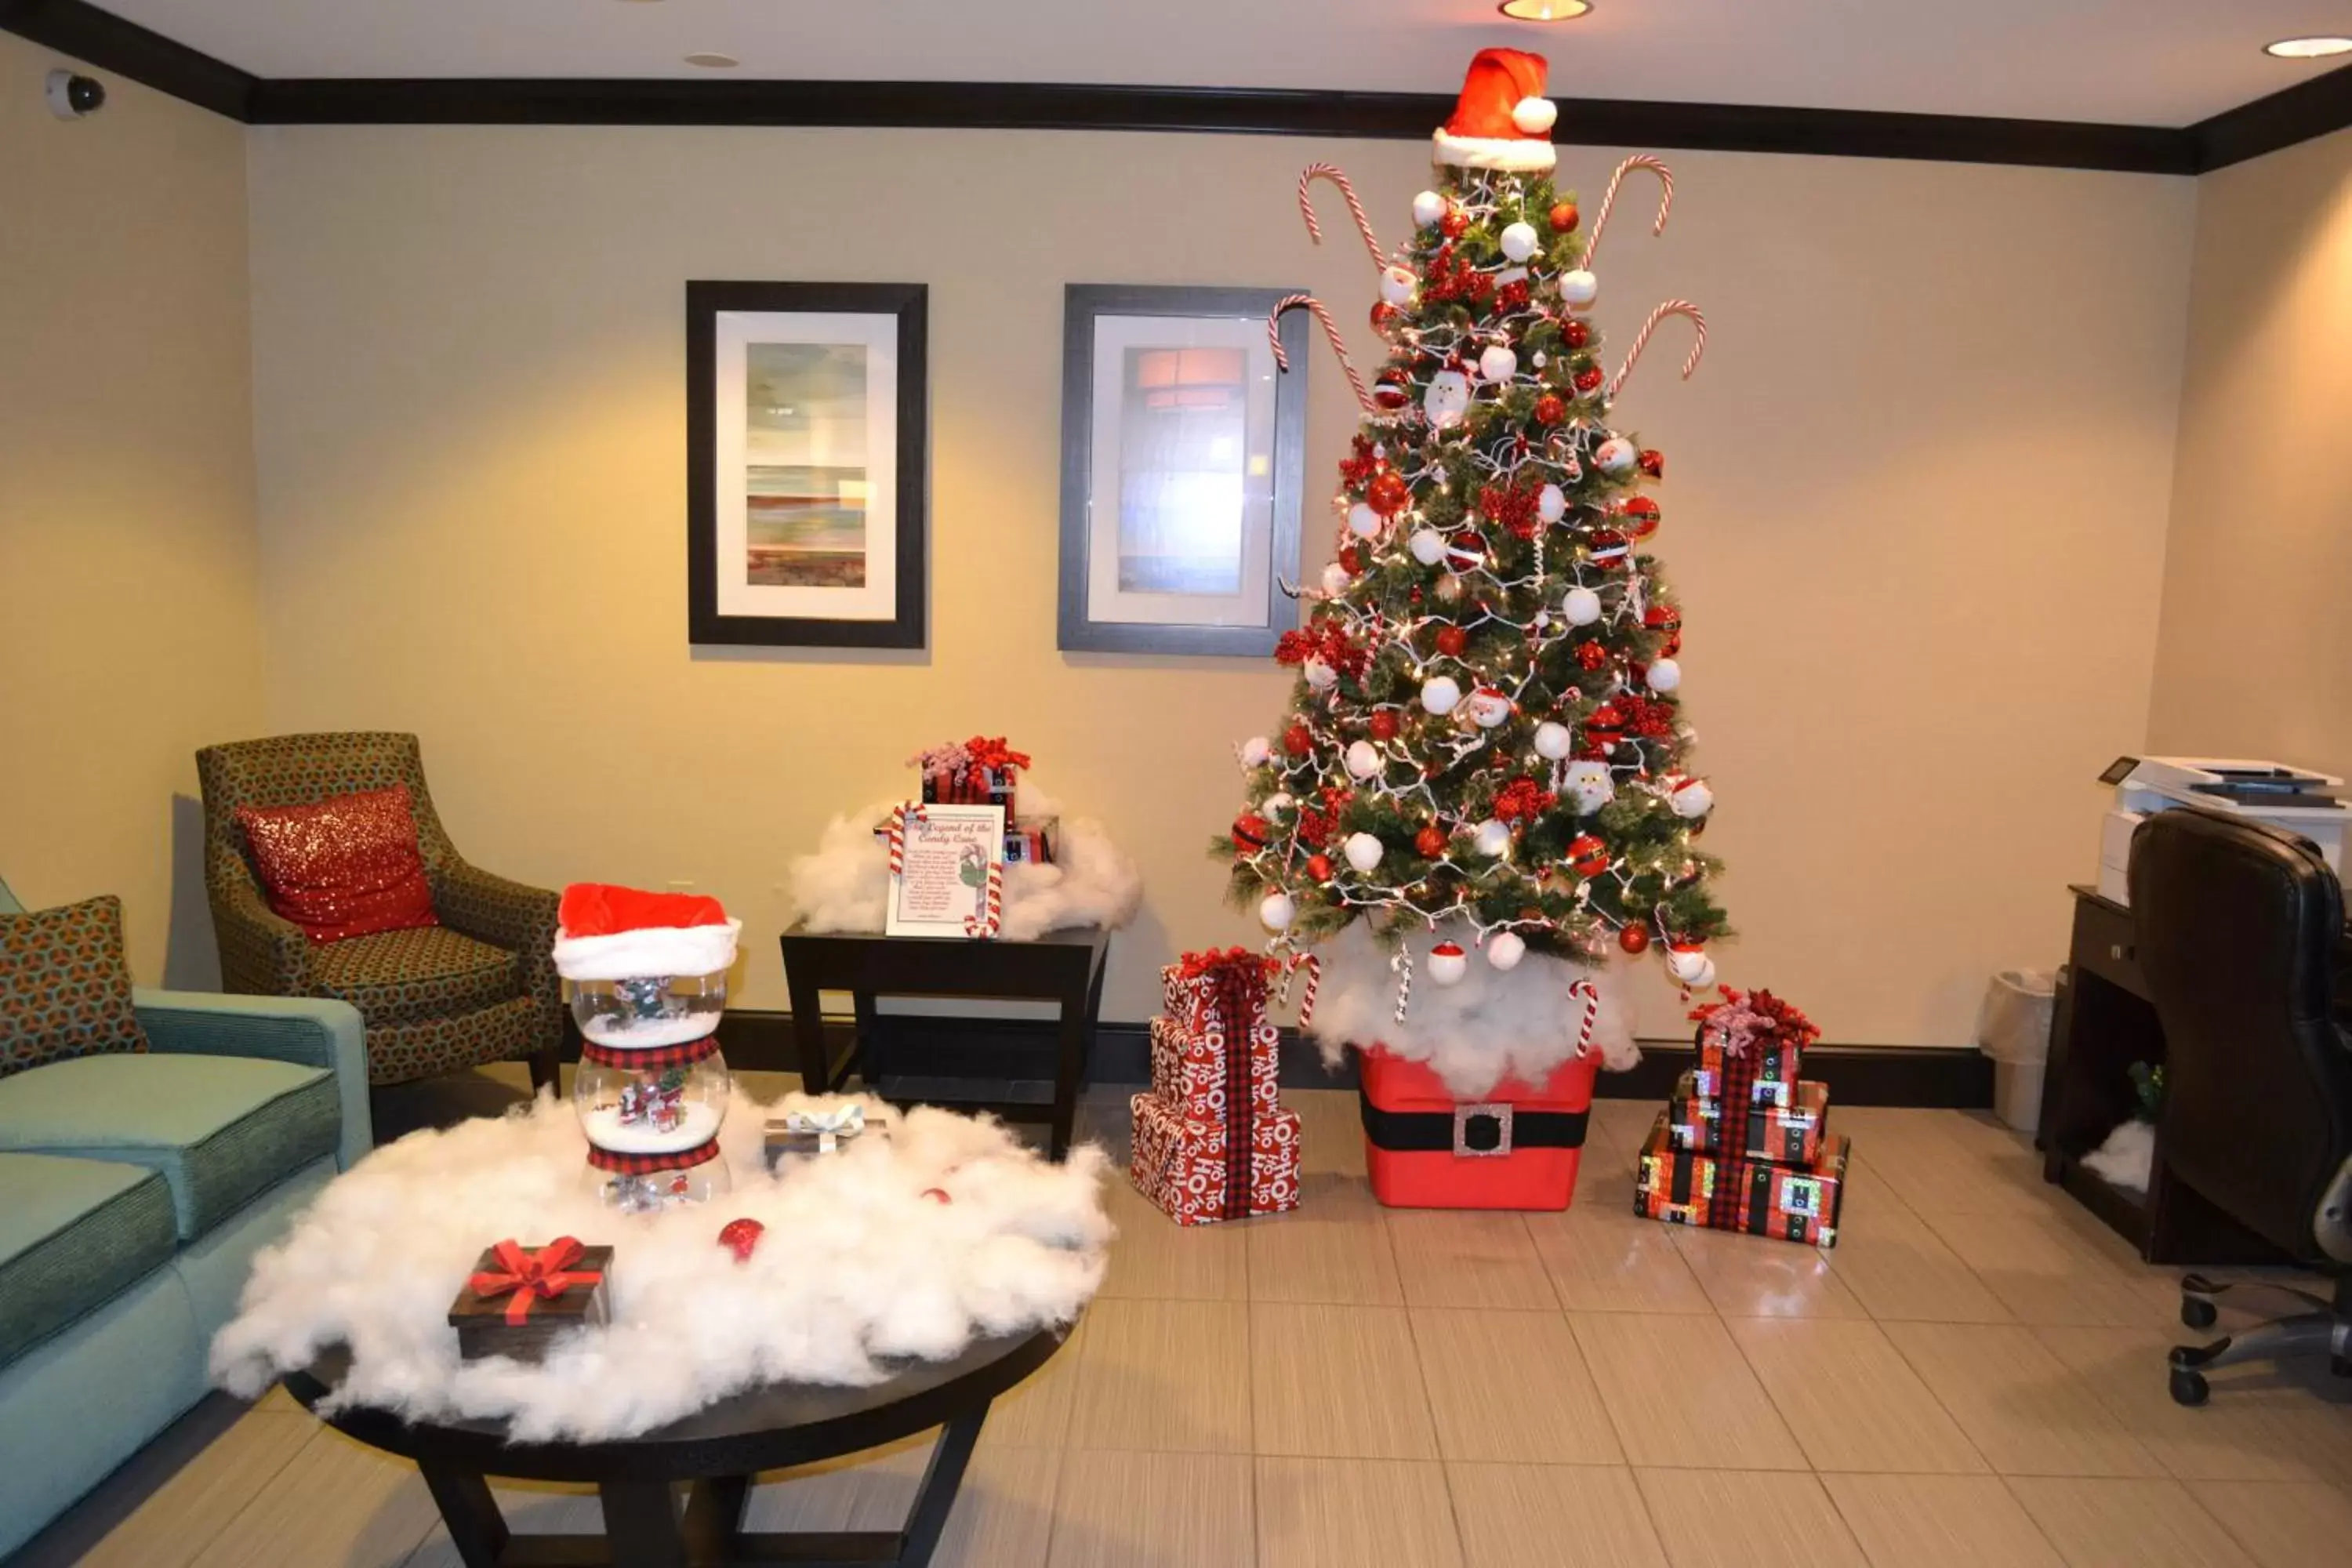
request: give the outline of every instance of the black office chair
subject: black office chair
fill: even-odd
[[[2325,1347],[2336,1374],[2352,1375],[2352,1040],[2338,1019],[2335,969],[2345,921],[2340,883],[2309,840],[2220,812],[2184,808],[2155,813],[2134,834],[2128,874],[2137,954],[2167,1040],[2158,1180],[2180,1182],[2247,1229],[2302,1261],[2336,1273],[2333,1302],[2304,1290],[2290,1291],[2316,1309],[2201,1345],[2176,1347],[2169,1354],[2173,1399],[2193,1406],[2208,1398],[2207,1369]],[[2193,1329],[2211,1328],[2224,1284],[2192,1273],[2182,1279],[2182,1321]]]

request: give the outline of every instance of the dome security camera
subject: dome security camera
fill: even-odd
[[[61,120],[77,120],[95,114],[104,106],[107,97],[105,85],[97,79],[62,69],[52,69],[46,78],[46,98],[51,111]]]

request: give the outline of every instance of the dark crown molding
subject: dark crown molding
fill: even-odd
[[[1438,94],[1011,83],[523,79],[264,79],[79,0],[0,0],[0,27],[245,123],[703,125],[1160,131],[1420,140],[1452,110],[1452,98]],[[1996,163],[2179,174],[2206,172],[2352,125],[2352,67],[2346,67],[2185,128],[1813,109],[1601,100],[1564,101],[1554,139],[1570,143]]]

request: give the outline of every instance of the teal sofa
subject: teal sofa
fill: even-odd
[[[0,1078],[0,1557],[5,1557],[205,1394],[209,1340],[233,1316],[254,1254],[284,1236],[294,1215],[329,1180],[372,1147],[362,1015],[343,1001],[138,991],[133,998],[151,1051],[55,1061]],[[0,882],[0,914],[21,908]]]

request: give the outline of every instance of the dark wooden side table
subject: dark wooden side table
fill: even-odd
[[[504,1421],[408,1423],[383,1410],[352,1407],[321,1418],[355,1440],[417,1462],[466,1568],[723,1568],[753,1563],[923,1568],[935,1550],[990,1404],[1051,1358],[1068,1331],[1054,1330],[978,1342],[954,1362],[916,1363],[885,1384],[862,1389],[781,1384],[752,1390],[644,1436],[602,1443],[513,1443]],[[752,1477],[762,1470],[815,1463],[908,1436],[942,1426],[904,1527],[894,1532],[752,1533],[740,1529]],[[603,1502],[605,1535],[510,1533],[485,1478],[491,1476],[596,1484]],[[314,1407],[345,1375],[349,1357],[338,1348],[285,1382],[305,1407]],[[689,1482],[682,1514],[677,1487]]]
[[[1062,1160],[1071,1142],[1077,1092],[1095,1038],[1109,935],[1102,930],[1054,932],[1033,941],[1018,942],[808,932],[796,927],[781,937],[801,1075],[809,1092],[835,1092],[856,1071],[887,1100],[912,1100],[970,1110],[988,1110],[1012,1121],[1049,1122],[1051,1156]],[[1060,1007],[1051,1100],[945,1095],[929,1079],[919,1089],[874,1070],[872,1052],[877,1027],[876,997],[885,994],[979,997],[1053,1001]],[[857,1037],[837,1063],[828,1052],[819,998],[825,989],[852,994]]]

